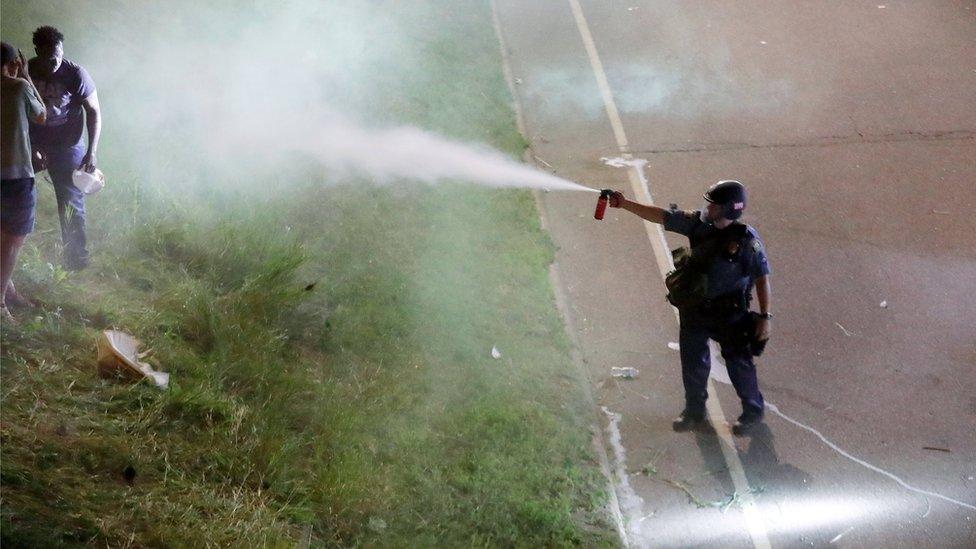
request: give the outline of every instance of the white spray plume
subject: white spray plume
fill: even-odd
[[[349,0],[320,3],[297,0],[283,0],[279,3],[258,3],[230,11],[225,3],[178,2],[180,9],[149,3],[141,7],[132,24],[119,31],[131,34],[89,44],[84,61],[102,89],[108,90],[102,104],[107,115],[106,126],[144,140],[140,167],[158,166],[159,184],[181,193],[184,186],[199,185],[189,173],[175,172],[186,165],[188,172],[203,159],[207,169],[205,185],[239,185],[251,181],[266,188],[278,169],[287,169],[296,152],[319,163],[331,182],[343,176],[358,176],[389,185],[407,179],[431,184],[452,181],[502,187],[597,191],[525,165],[485,145],[461,143],[415,127],[377,127],[378,123],[364,124],[393,87],[426,78],[424,71],[433,55],[426,41],[417,37],[419,24],[408,16],[426,17],[425,7],[404,7],[402,17],[393,17],[381,6]],[[117,44],[126,40],[141,44],[139,56],[117,56]],[[203,31],[197,21],[219,21],[218,31]],[[437,108],[451,109],[449,102]]]
[[[483,145],[458,143],[414,127],[402,127],[371,129],[356,125],[333,115],[313,133],[291,140],[291,148],[304,152],[321,162],[329,171],[339,175],[360,175],[381,183],[404,179],[434,184],[445,181],[469,182],[497,188],[532,188],[554,190],[599,192],[598,190],[575,183],[517,162]]]

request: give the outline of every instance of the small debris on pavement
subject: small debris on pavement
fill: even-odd
[[[549,163],[543,159],[536,155],[533,155],[533,158],[538,162],[546,167],[551,170],[554,170],[554,167]]]
[[[498,350],[496,346],[493,346],[490,353],[493,359],[497,359],[501,358],[501,354],[499,350]]]
[[[879,306],[886,309],[888,306],[888,302],[885,300],[884,300],[880,302]]]
[[[676,351],[680,351],[680,344],[676,342],[669,342],[667,345],[669,349]]]
[[[938,451],[947,453],[951,453],[951,450],[947,448],[937,447],[925,446],[921,449],[925,450],[934,451]]]
[[[851,337],[855,335],[855,333],[848,330],[838,322],[835,322],[835,325],[839,327],[843,332],[846,336]]]
[[[829,543],[832,544],[836,543],[838,541],[854,529],[854,526],[852,526],[847,529],[836,536],[832,539],[831,539]]]
[[[612,376],[616,378],[631,379],[638,377],[639,372],[636,368],[630,367],[612,367],[611,372]]]

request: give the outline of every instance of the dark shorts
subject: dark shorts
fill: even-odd
[[[6,234],[16,236],[23,236],[33,232],[35,223],[35,214],[36,192],[33,177],[13,179],[5,179],[0,182],[0,219],[0,228]]]

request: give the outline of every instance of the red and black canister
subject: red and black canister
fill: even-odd
[[[605,189],[600,192],[594,216],[595,220],[602,220],[604,217],[605,211],[607,207],[610,196],[612,195],[613,191],[609,189]]]

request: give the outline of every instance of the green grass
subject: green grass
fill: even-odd
[[[302,161],[275,172],[282,190],[271,195],[193,158],[182,143],[147,135],[112,104],[140,101],[137,77],[127,90],[123,79],[98,82],[107,117],[100,159],[111,186],[90,201],[94,266],[77,276],[59,269],[54,198],[42,182],[38,232],[30,237],[16,281],[45,304],[2,334],[2,420],[0,424],[0,533],[4,547],[89,544],[115,546],[294,546],[309,540],[313,546],[596,546],[617,544],[603,513],[603,483],[590,451],[589,413],[546,274],[554,249],[538,223],[531,194],[450,184],[433,188],[401,181],[384,187],[363,180],[336,180]],[[375,45],[372,61],[336,98],[372,123],[419,125],[462,140],[486,142],[516,157],[524,145],[515,130],[487,5],[473,2],[382,3],[382,18],[404,30],[411,57]],[[51,21],[68,34],[68,57],[97,66],[95,53],[139,51],[125,3],[103,0],[80,7],[72,2],[3,2],[3,38],[23,46],[32,27]],[[95,371],[95,337],[110,326],[129,331],[145,342],[154,362],[173,376],[169,391],[99,379]],[[236,3],[187,3],[157,14],[159,25],[211,20]],[[167,192],[157,176],[162,165],[199,184],[199,191]],[[350,2],[334,9],[354,12],[365,8]],[[137,471],[131,485],[122,478],[127,466]],[[488,356],[495,345],[503,358]]]

